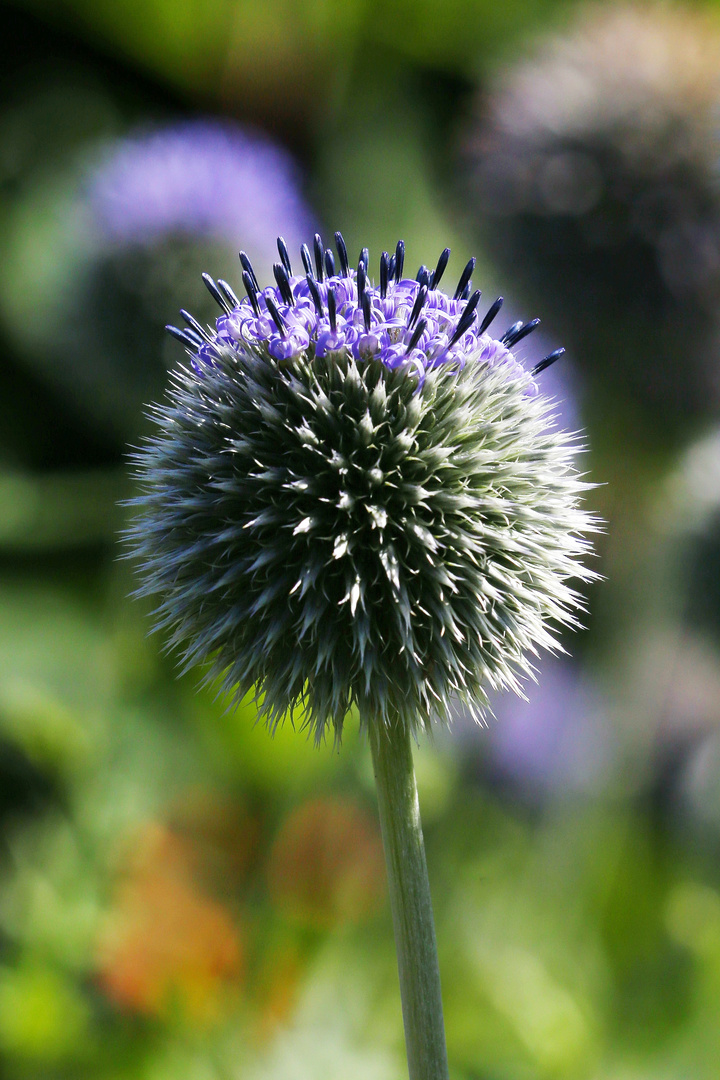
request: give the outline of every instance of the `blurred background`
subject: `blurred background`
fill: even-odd
[[[540,377],[564,427],[587,430],[590,504],[608,525],[598,544],[603,581],[588,590],[586,630],[566,641],[568,656],[539,658],[527,700],[500,698],[486,730],[464,718],[417,749],[417,769],[436,914],[452,1080],[716,1080],[720,1072],[720,3],[577,4],[571,0],[91,0],[17,0],[2,4],[0,91],[0,1075],[3,1080],[394,1080],[406,1074],[399,997],[368,749],[351,723],[341,749],[316,748],[288,723],[271,741],[249,702],[233,713],[191,674],[179,680],[155,635],[117,544],[133,489],[126,454],[148,428],[143,405],[157,399],[183,347],[163,333],[182,305],[203,321],[215,316],[199,276],[204,269],[239,286],[238,249],[244,248],[266,280],[280,232],[294,254],[313,231],[343,230],[351,252],[369,246],[372,266],[402,236],[412,265],[432,264],[447,244],[457,274],[472,253],[485,297],[506,296],[507,322],[541,315],[542,329],[518,348],[529,363],[564,343],[568,354]]]

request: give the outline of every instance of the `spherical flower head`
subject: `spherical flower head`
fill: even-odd
[[[254,253],[256,260],[267,258],[269,268],[274,248],[273,222],[286,222],[299,243],[310,224],[308,212],[300,194],[300,175],[291,155],[260,133],[221,120],[195,119],[135,133],[109,146],[85,177],[84,194],[95,225],[106,241],[123,247],[132,244],[151,246],[167,235],[178,234],[193,237],[214,237],[223,244],[236,243]]]
[[[478,322],[479,292],[470,293],[471,259],[452,297],[439,288],[450,251],[444,251],[434,272],[422,266],[414,279],[403,276],[404,246],[381,258],[379,284],[370,282],[366,249],[352,270],[341,235],[336,233],[339,267],[316,235],[314,260],[303,246],[304,274],[294,275],[282,240],[274,285],[261,290],[249,262],[244,260],[245,300],[205,276],[224,312],[210,332],[188,318],[188,329],[171,331],[187,345],[191,363],[175,371],[169,399],[153,411],[157,432],[134,457],[142,488],[129,538],[144,580],[140,592],[159,597],[158,620],[188,667],[199,662],[239,699],[255,687],[262,713],[272,725],[297,708],[320,739],[330,723],[338,737],[350,708],[357,707],[362,725],[401,722],[413,730],[447,717],[453,696],[481,710],[489,688],[516,687],[538,647],[554,648],[554,628],[574,624],[581,601],[569,582],[594,576],[580,564],[593,519],[578,504],[584,484],[572,465],[577,443],[549,423],[550,402],[539,393],[534,376],[561,354],[559,349],[527,372],[511,351],[538,323],[515,324],[498,340],[487,332],[502,299]]]
[[[478,117],[469,129],[465,150],[470,208],[498,262],[518,273],[522,284],[571,335],[575,353],[593,378],[609,379],[643,408],[664,413],[664,419],[717,411],[720,395],[716,358],[720,283],[720,80],[720,24],[714,14],[668,5],[598,3],[581,8],[568,28],[535,43],[531,54],[502,70],[478,105]]]
[[[176,351],[161,329],[181,304],[192,304],[202,319],[210,318],[215,308],[198,282],[201,270],[210,263],[223,278],[234,272],[239,248],[248,252],[255,265],[270,274],[275,255],[275,241],[281,222],[289,242],[298,246],[313,225],[313,217],[302,195],[300,171],[289,152],[262,134],[229,121],[200,118],[142,129],[85,150],[54,188],[52,211],[48,213],[46,187],[29,196],[20,220],[29,222],[9,248],[7,275],[13,296],[0,296],[3,317],[27,361],[68,398],[72,411],[105,440],[122,444],[137,435],[144,402],[160,396]]]

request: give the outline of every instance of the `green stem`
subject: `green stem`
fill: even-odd
[[[410,1080],[449,1080],[436,942],[410,735],[405,725],[397,722],[390,728],[380,724],[369,724],[369,736],[377,788],[381,829],[387,869],[389,894],[394,928],[408,1063]]]

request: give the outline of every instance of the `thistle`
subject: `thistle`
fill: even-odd
[[[187,347],[189,363],[175,371],[168,401],[152,410],[158,431],[134,457],[142,489],[129,538],[144,580],[139,593],[160,597],[156,619],[187,668],[201,662],[238,700],[253,689],[269,726],[298,710],[319,741],[330,727],[339,740],[345,719],[354,707],[373,751],[397,942],[411,1077],[447,1076],[435,944],[411,753],[411,738],[435,719],[446,720],[455,697],[481,712],[489,689],[517,688],[538,647],[555,648],[557,628],[575,625],[581,602],[570,581],[594,576],[581,565],[593,519],[578,504],[584,484],[573,466],[577,443],[549,423],[552,404],[539,393],[535,377],[563,353],[559,348],[526,371],[512,351],[540,322],[515,323],[498,339],[489,334],[502,297],[479,319],[480,292],[471,289],[474,259],[467,264],[451,297],[440,289],[450,250],[444,250],[434,270],[422,266],[414,278],[404,276],[404,245],[381,256],[378,285],[370,281],[366,248],[352,270],[341,234],[336,234],[337,259],[316,234],[313,254],[302,246],[302,274],[295,274],[282,238],[272,286],[261,289],[248,258],[240,253],[246,298],[240,301],[226,281],[204,280],[223,311],[211,331],[183,311],[186,329],[168,328]]]
[[[548,427],[548,403],[511,351],[538,323],[515,324],[498,341],[487,333],[501,300],[477,323],[479,292],[470,293],[471,261],[451,298],[438,288],[448,252],[432,273],[422,267],[415,279],[403,278],[403,246],[381,260],[379,287],[369,283],[365,251],[351,272],[339,237],[340,267],[317,240],[314,263],[304,250],[306,275],[293,276],[287,256],[275,266],[276,285],[261,291],[246,258],[243,278],[249,296],[240,303],[226,283],[204,279],[224,311],[211,333],[188,316],[188,329],[170,331],[188,346],[191,364],[176,371],[169,401],[152,413],[160,431],[135,458],[143,491],[131,537],[145,580],[141,592],[160,596],[159,620],[188,667],[209,660],[209,679],[220,678],[237,699],[256,689],[262,712],[273,725],[291,710],[302,710],[319,740],[330,723],[338,736],[350,708],[357,706],[361,724],[391,722],[396,715],[411,731],[448,717],[451,698],[458,697],[472,707],[486,702],[486,687],[515,687],[536,646],[553,647],[552,625],[574,624],[577,599],[568,579],[587,576],[578,563],[588,519],[577,506],[582,484],[571,464],[576,447],[567,436]],[[555,352],[535,366],[535,373],[558,356]]]
[[[298,237],[311,218],[300,194],[299,170],[288,152],[260,133],[230,122],[201,118],[139,131],[109,145],[85,174],[82,185],[84,200],[91,217],[93,230],[109,245],[124,247],[134,244],[147,247],[170,236],[184,235],[193,238],[214,237],[226,247],[230,239],[242,236],[244,244],[270,266],[274,238],[269,222],[283,219]],[[240,189],[251,202],[236,197]]]
[[[717,414],[720,396],[716,362],[720,289],[719,105],[720,25],[714,12],[661,4],[595,4],[580,7],[567,28],[535,43],[528,55],[500,72],[479,104],[477,121],[469,128],[465,148],[470,208],[500,266],[510,267],[527,293],[540,301],[556,324],[565,327],[578,359],[585,367],[596,402],[611,384],[614,402],[624,394],[634,409],[662,424],[663,437],[693,416]]]
[[[30,194],[22,218],[34,223],[11,246],[4,287],[0,280],[0,309],[26,361],[69,400],[73,413],[106,442],[122,445],[137,435],[144,402],[160,396],[175,358],[173,342],[166,341],[161,328],[194,289],[201,319],[212,317],[214,304],[197,285],[202,268],[210,263],[227,276],[234,267],[239,245],[247,248],[257,266],[270,273],[275,251],[276,221],[284,221],[290,242],[299,244],[312,225],[312,216],[302,197],[300,172],[288,152],[261,134],[227,121],[200,118],[137,131],[96,146],[76,160],[56,188],[55,201],[48,211],[46,188],[37,197]],[[40,292],[44,300],[40,306],[30,300]],[[63,266],[61,275],[51,268]]]

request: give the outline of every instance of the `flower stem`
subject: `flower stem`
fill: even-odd
[[[389,893],[394,928],[408,1063],[410,1080],[449,1080],[436,942],[416,783],[412,759],[411,736],[405,725],[396,723],[392,726],[369,724],[369,736],[377,788],[381,829],[387,869]]]

